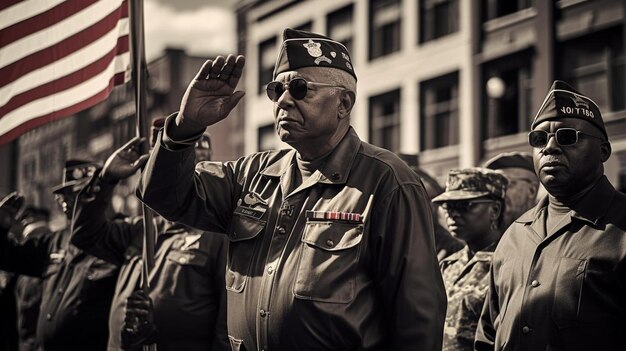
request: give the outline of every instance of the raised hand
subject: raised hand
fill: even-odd
[[[245,62],[245,57],[230,55],[226,59],[221,55],[212,60],[207,60],[188,87],[182,99],[179,114],[176,121],[177,126],[189,131],[197,132],[226,118],[231,111],[245,94],[243,91],[234,91],[241,77]]]
[[[150,155],[139,153],[141,144],[146,139],[144,138],[135,137],[113,153],[107,160],[101,173],[101,178],[106,182],[112,184],[122,179],[127,178],[132,175],[146,163]]]
[[[0,227],[7,229],[17,222],[18,222],[25,205],[25,199],[22,195],[17,192],[13,192],[5,197],[0,201]]]

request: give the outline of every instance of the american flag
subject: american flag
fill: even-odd
[[[0,145],[7,143],[29,130],[58,119],[69,116],[105,100],[115,85],[125,83],[130,76],[128,0],[3,0],[0,4]]]

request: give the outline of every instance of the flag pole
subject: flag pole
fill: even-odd
[[[132,78],[134,89],[136,117],[136,132],[137,136],[146,138],[142,146],[142,153],[148,152],[150,147],[149,124],[146,103],[147,77],[147,67],[145,55],[143,0],[129,0],[129,7],[130,27]],[[143,240],[141,287],[148,296],[149,290],[149,273],[154,265],[155,241],[155,229],[153,223],[153,216],[151,211],[144,203],[142,205],[144,233]],[[156,344],[144,345],[144,351],[156,351]]]

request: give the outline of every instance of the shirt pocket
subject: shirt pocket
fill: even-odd
[[[553,300],[552,316],[555,322],[560,328],[564,328],[574,326],[578,321],[587,264],[587,260],[583,259],[564,257],[560,257],[559,264],[556,276]]]
[[[253,259],[255,253],[257,240],[253,240],[258,236],[265,227],[267,222],[246,216],[234,214],[228,236],[230,240],[227,259],[227,266],[225,280],[227,290],[239,293],[243,291],[249,276],[250,269]]]
[[[86,278],[91,281],[96,281],[110,277],[114,276],[117,272],[116,273],[117,268],[116,266],[103,260],[99,259],[94,259],[90,265],[87,273]]]
[[[294,288],[295,297],[302,299],[334,303],[349,303],[354,297],[359,256],[363,231],[363,223],[349,223],[330,221],[311,221],[306,223],[302,239],[300,256]]]

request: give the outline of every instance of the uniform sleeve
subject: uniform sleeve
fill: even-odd
[[[132,222],[120,220],[110,221],[105,216],[105,210],[110,202],[114,189],[114,185],[103,183],[99,177],[95,176],[89,184],[79,193],[74,211],[71,243],[89,254],[120,267],[125,261],[125,254],[127,249],[134,241],[139,242],[137,237],[143,235],[142,221],[136,219]]]
[[[383,300],[386,321],[389,326],[391,344],[387,349],[400,350],[441,350],[446,307],[446,295],[435,251],[432,217],[424,188],[417,184],[401,185],[373,208],[371,220],[371,236],[375,265],[374,269],[375,279]]]
[[[200,163],[195,168],[195,156],[193,146],[175,150],[164,143],[161,132],[157,145],[152,151],[142,176],[138,191],[138,197],[147,205],[166,219],[184,224],[204,231],[223,232],[227,231],[233,208],[233,200],[237,187],[235,163],[207,162]],[[166,126],[173,120],[169,117]]]
[[[474,349],[478,351],[494,351],[495,330],[493,322],[499,313],[499,309],[497,293],[494,284],[493,264],[489,274],[489,287],[478,324],[476,334],[474,345]]]
[[[45,235],[31,236],[20,242],[16,240],[8,235],[8,229],[0,229],[0,269],[19,274],[41,277],[45,268],[48,264],[53,239],[58,235],[51,233]]]

